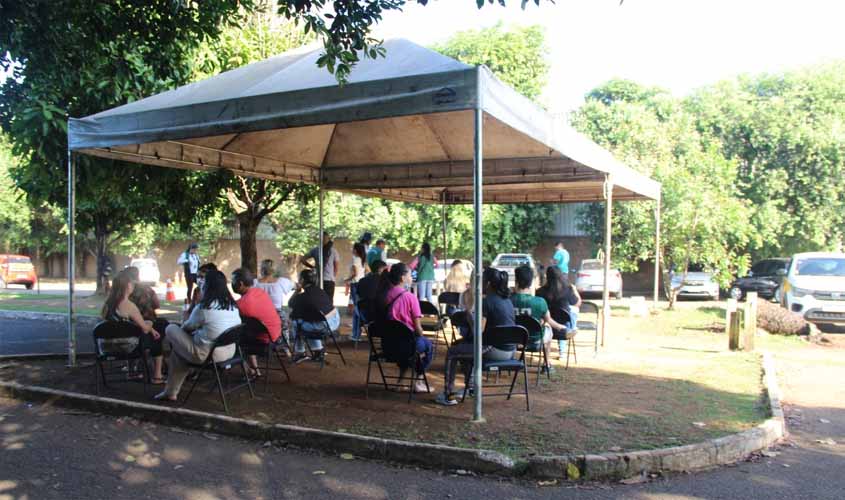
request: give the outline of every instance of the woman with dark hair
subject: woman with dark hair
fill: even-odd
[[[190,301],[192,297],[192,292],[193,288],[196,283],[200,260],[197,252],[198,250],[198,243],[191,243],[188,247],[185,252],[181,253],[177,261],[177,265],[182,265],[185,279],[187,286],[187,294],[186,298]]]
[[[417,269],[417,294],[420,300],[424,299],[433,304],[432,291],[435,278],[434,271],[437,265],[437,260],[432,253],[430,244],[426,241],[422,246],[419,254],[411,265],[411,269]]]
[[[365,255],[369,251],[373,236],[371,232],[368,231],[363,233],[358,242],[364,246],[364,251]],[[366,257],[364,260],[366,261]]]
[[[511,326],[515,324],[515,314],[513,304],[509,299],[510,294],[507,272],[488,267],[484,269],[482,277],[483,288],[482,309],[482,335],[486,334],[490,328],[502,326]],[[463,362],[468,369],[472,363],[474,353],[472,339],[474,331],[472,324],[474,317],[473,311],[474,305],[467,310],[470,323],[469,334],[453,344],[447,352],[444,391],[436,396],[435,402],[442,405],[449,406],[456,405],[458,402],[453,390],[454,383],[457,373],[458,362]],[[516,350],[516,346],[507,350],[490,347],[485,348],[483,355],[485,359],[501,361],[512,359]],[[468,385],[470,376],[467,369],[465,375]]]
[[[140,341],[153,359],[154,364],[153,369],[152,384],[163,384],[162,369],[162,336],[150,320],[146,320],[137,306],[132,302],[131,298],[135,288],[131,272],[128,268],[119,272],[115,277],[101,312],[101,316],[104,320],[113,321],[124,321],[136,324],[145,334]],[[137,346],[140,339],[134,338],[108,339],[101,340],[101,348],[105,351],[119,350],[125,352],[132,352]]]
[[[382,275],[377,296],[377,302],[385,319],[399,321],[416,334],[416,349],[418,353],[422,354],[420,371],[426,371],[433,360],[434,352],[433,344],[430,339],[424,337],[421,321],[422,315],[418,298],[407,290],[411,283],[411,275],[410,270],[404,263],[397,263],[392,266],[389,271]],[[415,392],[427,392],[428,388],[423,381],[416,381]],[[405,367],[400,367],[400,377],[404,376]]]
[[[546,284],[536,291],[535,295],[539,296],[545,299],[548,305],[551,316],[556,322],[564,324],[567,328],[566,332],[555,331],[555,336],[558,337],[559,360],[565,350],[566,341],[565,339],[570,332],[577,329],[577,319],[578,311],[582,301],[575,287],[568,281],[567,277],[558,266],[549,266],[546,271]],[[570,321],[563,321],[567,314]]]
[[[317,285],[319,280],[317,273],[312,269],[301,270],[297,291],[289,302],[295,353],[293,359],[296,364],[306,360],[304,340],[308,342],[313,361],[320,361],[324,355],[324,348],[319,334],[324,331],[326,322],[333,331],[340,326],[340,314],[334,306],[331,297]]]
[[[169,373],[164,391],[156,395],[155,399],[177,400],[178,394],[189,371],[188,363],[203,363],[208,356],[216,339],[226,330],[241,323],[241,317],[235,301],[228,289],[225,275],[221,271],[213,270],[207,272],[202,290],[202,298],[186,322],[181,325],[171,324],[166,331],[166,335],[172,346],[169,362]],[[230,359],[235,353],[236,345],[232,344],[214,351],[214,361],[218,362]]]
[[[349,289],[349,303],[348,307],[352,309],[352,341],[356,342],[360,340],[361,328],[361,319],[359,314],[355,305],[358,301],[358,295],[357,290],[359,281],[365,277],[367,271],[366,256],[366,251],[363,243],[355,243],[353,246],[353,255],[349,270],[350,274],[345,280]]]
[[[304,256],[300,259],[300,263],[308,269],[318,270],[320,252],[322,252],[323,264],[323,289],[329,297],[333,300],[334,296],[336,275],[340,265],[340,260],[338,251],[333,246],[333,242],[332,237],[327,233],[323,233],[323,241],[322,250],[318,247],[314,247]]]

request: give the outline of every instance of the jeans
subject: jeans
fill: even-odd
[[[416,351],[424,356],[421,357],[421,365],[419,368],[420,372],[424,372],[428,369],[432,362],[434,357],[434,347],[433,342],[429,339],[421,336],[416,338]]]
[[[417,282],[417,294],[420,301],[424,299],[433,304],[432,291],[434,281],[430,280],[421,280]]]
[[[322,339],[322,335],[325,331],[325,322],[312,322],[299,319],[294,319],[292,325],[292,332],[294,340],[294,349],[296,353],[305,353],[304,338],[307,342],[312,351],[318,351],[323,349]],[[328,324],[332,331],[336,330],[340,324],[340,314],[335,314],[327,318]]]
[[[351,340],[358,341],[360,340],[361,332],[362,318],[359,312],[358,303],[357,283],[352,283],[350,286],[350,300],[353,305],[352,330]]]
[[[577,320],[579,312],[574,309],[570,309],[569,314],[570,318],[570,322],[565,325],[570,329],[577,329]],[[559,340],[559,350],[561,353],[565,352],[566,346],[566,340]]]

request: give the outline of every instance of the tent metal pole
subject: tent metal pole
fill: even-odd
[[[444,270],[445,271],[444,276],[448,274],[447,263],[447,218],[446,195],[445,189],[442,193],[442,230],[443,248],[442,255]],[[441,290],[441,292],[445,290]]]
[[[655,238],[654,278],[653,302],[655,311],[658,307],[659,289],[660,263],[660,225],[661,207],[660,209],[661,201],[659,196],[655,202],[655,219],[656,223]]]
[[[474,237],[474,272],[475,276],[474,295],[473,350],[474,354],[473,375],[475,387],[475,405],[473,415],[473,422],[480,423],[484,422],[482,410],[482,306],[482,278],[483,274],[482,249],[483,240],[482,229],[482,202],[483,140],[482,134],[483,118],[483,111],[479,105],[475,110],[474,160],[473,185]]]
[[[323,250],[324,242],[323,244],[324,236],[324,190],[322,186],[319,186],[319,242],[317,246],[318,250],[318,267],[319,285],[321,289],[324,289],[324,254]],[[333,297],[331,297],[332,301]]]
[[[605,205],[605,230],[604,239],[605,245],[603,287],[601,333],[601,346],[604,347],[607,327],[610,319],[609,284],[609,276],[611,264],[611,239],[612,217],[612,203],[613,185],[610,176],[606,174],[604,183]]]
[[[68,262],[67,266],[68,286],[68,313],[67,317],[68,341],[67,347],[68,353],[68,358],[67,363],[69,367],[77,367],[77,348],[75,325],[74,297],[75,287],[75,211],[76,205],[75,201],[76,189],[76,167],[72,151],[68,148],[67,154],[68,168],[68,211],[67,215],[68,237],[67,245],[68,247]]]

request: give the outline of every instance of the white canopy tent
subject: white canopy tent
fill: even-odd
[[[386,41],[387,58],[362,60],[354,69],[347,84],[339,86],[332,75],[316,66],[319,50],[296,50],[198,82],[83,118],[69,120],[69,248],[73,249],[74,168],[71,152],[151,165],[198,170],[227,169],[237,174],[282,181],[312,183],[326,189],[412,202],[474,205],[476,294],[481,295],[481,203],[552,203],[603,201],[607,203],[606,274],[610,265],[610,209],[612,200],[660,200],[660,184],[618,162],[613,156],[496,79],[486,67],[471,67],[405,40]],[[69,258],[69,329],[72,364],[75,348],[73,329],[73,250]],[[481,357],[480,307],[476,309],[475,356]],[[481,419],[480,363],[475,363],[479,396],[476,400],[476,419]],[[605,286],[603,326],[610,316]],[[657,269],[655,273],[655,301],[657,297]]]

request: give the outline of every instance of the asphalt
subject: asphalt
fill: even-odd
[[[0,355],[23,354],[62,354],[66,352],[67,340],[67,330],[65,322],[59,321],[43,321],[23,319],[0,319]],[[91,352],[94,347],[87,344],[91,344],[90,330],[83,328],[77,328],[77,335],[80,340],[78,346],[78,352]]]

